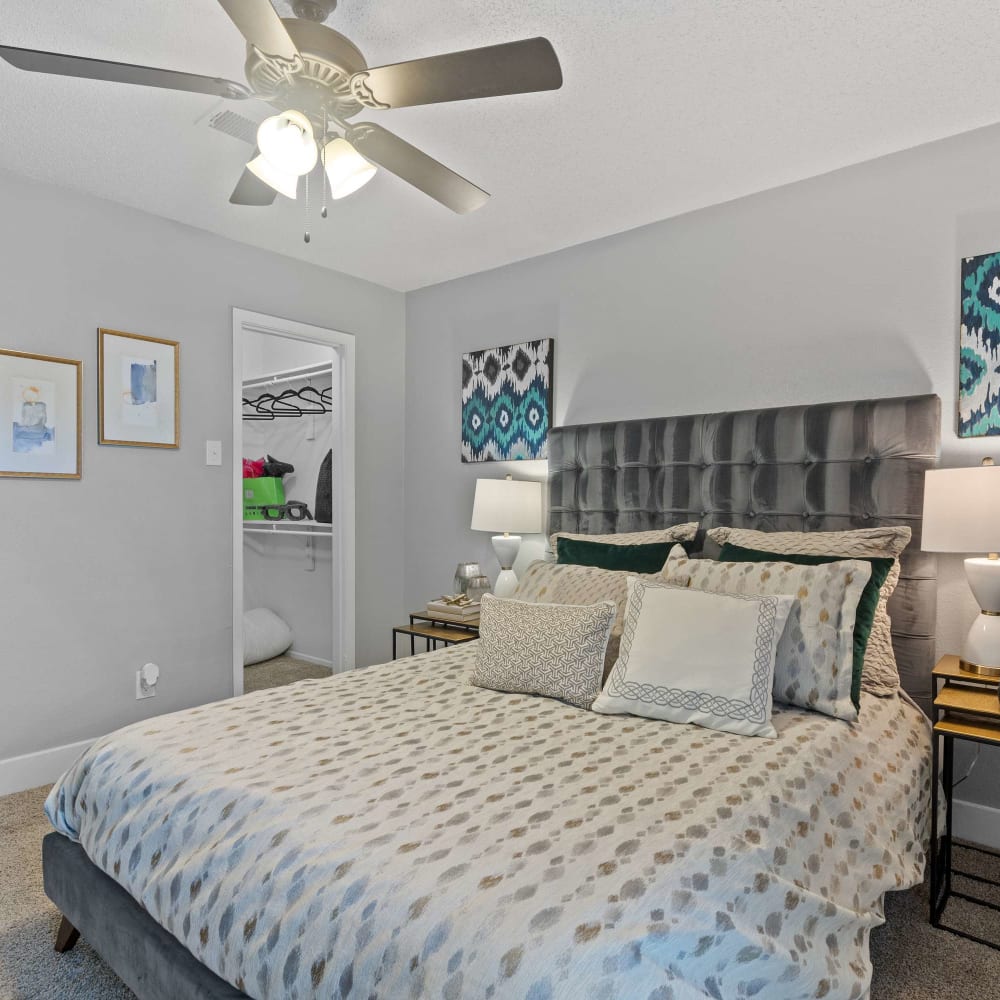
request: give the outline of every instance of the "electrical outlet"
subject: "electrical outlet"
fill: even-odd
[[[159,676],[159,669],[157,665],[152,663],[148,663],[136,671],[136,682],[135,686],[136,690],[135,696],[136,700],[140,700],[156,696],[156,686]]]

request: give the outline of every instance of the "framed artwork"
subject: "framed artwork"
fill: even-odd
[[[547,458],[552,401],[553,367],[553,340],[548,338],[467,353],[462,356],[462,424],[461,457],[466,463]]]
[[[0,477],[52,478],[81,479],[81,421],[82,365],[79,361],[0,349]]]
[[[179,342],[105,329],[98,329],[99,444],[110,445],[179,448]]]
[[[961,438],[1000,435],[1000,251],[963,259],[961,271],[961,311],[959,377],[959,410],[958,433]]]

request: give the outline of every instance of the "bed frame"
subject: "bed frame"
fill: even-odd
[[[936,608],[936,560],[919,550],[924,472],[935,463],[940,433],[940,399],[932,395],[583,425],[551,429],[549,441],[549,530],[593,533],[644,530],[694,520],[703,526],[730,525],[769,530],[830,530],[907,523],[913,530],[913,540],[901,559],[902,578],[890,603],[894,646],[905,689],[926,709],[930,702]],[[81,847],[55,832],[43,840],[44,890],[63,915],[55,950],[71,949],[80,932],[141,1000],[248,1000],[247,996],[211,972],[143,910],[133,898],[91,862]]]

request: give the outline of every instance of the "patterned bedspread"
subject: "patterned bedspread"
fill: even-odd
[[[254,998],[379,997],[671,1000],[691,998],[861,998],[869,991],[868,931],[882,921],[882,895],[921,879],[929,812],[929,733],[918,711],[900,700],[863,696],[860,723],[853,725],[796,709],[776,709],[777,740],[744,737],[662,722],[598,715],[543,698],[495,693],[468,684],[475,643],[353,673],[246,696],[132,725],[97,742],[55,787],[46,806],[50,819],[207,966]]]

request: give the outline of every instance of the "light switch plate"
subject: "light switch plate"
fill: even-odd
[[[206,440],[206,465],[211,466],[222,466],[222,442],[214,440]]]

